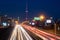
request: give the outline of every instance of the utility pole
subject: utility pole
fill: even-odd
[[[56,33],[57,31],[56,31],[56,23],[54,24],[55,36],[56,37],[56,35],[57,33]],[[56,39],[56,38],[55,38]]]
[[[26,14],[26,18],[25,18],[27,22],[28,18],[28,0],[26,0],[26,11],[25,9]]]

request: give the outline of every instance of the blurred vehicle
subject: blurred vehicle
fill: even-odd
[[[29,23],[31,26],[42,27],[44,26],[44,22],[41,22],[38,20],[34,21],[32,21]]]
[[[54,21],[51,19],[47,19],[43,21],[37,20],[29,22],[30,26],[34,26],[39,27],[45,29],[54,29]]]
[[[31,26],[35,26],[35,22],[29,22],[30,27]]]

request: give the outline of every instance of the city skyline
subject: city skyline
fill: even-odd
[[[42,14],[46,14],[46,15],[58,18],[60,17],[59,14],[60,16],[60,8],[59,4],[60,6],[60,1],[56,0],[28,0],[28,11],[29,11],[28,14],[28,18],[33,18],[35,16],[39,16],[40,12],[46,12]],[[14,17],[18,17],[18,16],[22,19],[24,19],[26,14],[25,15],[26,6],[26,2],[27,0],[7,0],[3,1],[5,0],[0,0],[0,15],[3,15],[8,14],[6,15]],[[14,15],[15,16],[13,16],[13,15]]]

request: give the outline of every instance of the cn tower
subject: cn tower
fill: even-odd
[[[26,14],[26,18],[25,18],[27,22],[28,18],[28,0],[26,0],[26,8],[25,12]]]

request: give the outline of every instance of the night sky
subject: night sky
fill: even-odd
[[[28,0],[28,7],[29,13],[28,14],[28,18],[33,18],[35,16],[39,16],[40,12],[46,12],[44,14],[48,15],[49,16],[56,17],[56,18],[60,17],[60,0]],[[25,14],[26,4],[26,0],[0,0],[0,15],[4,15],[7,14],[8,16],[17,17],[18,17],[19,15],[20,19],[24,19],[25,18]]]

